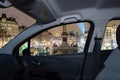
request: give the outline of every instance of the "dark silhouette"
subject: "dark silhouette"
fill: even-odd
[[[22,53],[23,53],[23,56],[30,56],[30,52],[28,48],[24,49]]]

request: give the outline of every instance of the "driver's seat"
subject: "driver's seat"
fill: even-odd
[[[113,49],[113,51],[105,62],[104,64],[105,66],[103,70],[99,73],[95,80],[120,80],[120,62],[119,64],[120,58],[120,25],[119,25],[116,32],[116,39],[118,46],[114,51]]]

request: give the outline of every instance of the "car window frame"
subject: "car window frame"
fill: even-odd
[[[90,44],[91,39],[92,41],[92,37],[94,30],[94,25],[92,21],[84,20],[86,21],[78,21],[65,23],[60,24],[52,26],[50,26],[42,30],[41,30],[38,32],[32,35],[28,38],[16,46],[13,51],[13,55],[19,56],[19,52],[18,54],[20,46],[26,42],[28,41],[28,45],[30,45],[30,40],[37,35],[49,29],[59,26],[66,24],[69,24],[81,22],[82,23],[83,22],[87,22],[91,25],[90,26],[87,38],[86,42],[83,53],[85,54],[83,55],[86,55],[88,51]],[[71,55],[75,55],[73,54],[68,54]],[[28,47],[29,49],[30,51],[30,47]],[[23,32],[26,31],[25,29]],[[66,55],[65,53],[64,55]],[[53,54],[52,56],[54,56]],[[55,56],[57,56],[56,54]],[[58,56],[60,56],[59,54]],[[22,33],[21,32],[21,34],[22,34]],[[77,54],[76,53],[76,55],[77,55]],[[79,54],[78,53],[78,55],[79,55]]]

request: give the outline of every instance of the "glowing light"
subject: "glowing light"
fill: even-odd
[[[84,34],[86,30],[85,24],[83,23],[79,23],[77,24],[82,33]]]

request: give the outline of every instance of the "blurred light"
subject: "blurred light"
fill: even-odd
[[[84,34],[86,30],[85,24],[83,23],[79,23],[77,24],[82,33]]]

